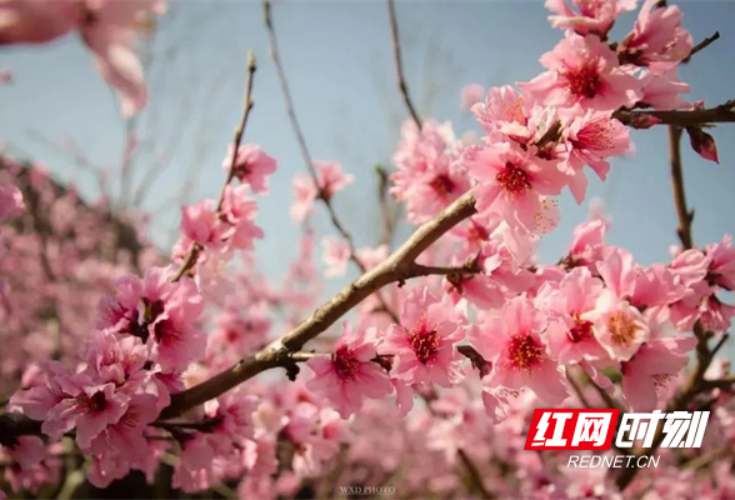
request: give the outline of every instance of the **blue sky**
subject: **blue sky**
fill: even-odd
[[[224,178],[221,163],[242,105],[246,50],[253,48],[259,62],[254,93],[256,102],[244,141],[258,143],[280,161],[279,171],[272,178],[270,195],[261,198],[259,221],[267,236],[256,248],[263,271],[281,276],[295,253],[300,230],[287,218],[292,176],[305,170],[289,125],[268,50],[259,1],[203,2],[177,1],[156,39],[151,84],[151,107],[140,117],[143,141],[157,137],[156,146],[138,156],[138,181],[155,158],[171,147],[171,163],[152,186],[143,207],[154,212],[150,231],[157,242],[169,241],[178,224],[175,196],[180,183],[194,172],[196,181],[189,198],[215,197]],[[335,204],[360,245],[374,245],[378,235],[374,165],[387,163],[396,144],[398,127],[406,113],[395,87],[387,12],[384,1],[289,1],[277,2],[273,11],[283,61],[309,147],[315,159],[335,160],[356,177],[355,184],[336,198]],[[397,12],[401,30],[407,78],[422,116],[452,121],[458,135],[477,126],[458,106],[460,89],[467,84],[499,85],[529,80],[542,70],[537,58],[559,41],[563,33],[548,26],[542,2],[472,1],[398,2]],[[95,72],[89,55],[74,35],[40,47],[4,47],[0,52],[0,67],[14,71],[15,84],[0,89],[0,139],[8,141],[17,153],[41,160],[60,178],[76,183],[89,196],[98,191],[92,178],[75,170],[68,158],[39,141],[38,134],[53,140],[74,137],[94,163],[110,168],[112,191],[118,190],[116,168],[121,159],[123,128],[112,94]],[[630,248],[642,263],[667,260],[669,245],[677,243],[667,155],[666,130],[662,128],[632,134],[637,150],[634,158],[615,161],[608,183],[593,182],[588,195],[602,198],[613,221],[609,242]],[[681,70],[681,77],[692,85],[691,99],[715,105],[735,96],[735,57],[731,51],[735,34],[735,1],[681,1],[686,26],[698,41],[719,29],[723,37]],[[685,147],[684,166],[689,202],[696,210],[694,233],[696,243],[714,242],[735,229],[735,125],[716,128],[721,165],[705,162]],[[578,206],[567,193],[560,202],[562,221],[558,230],[544,238],[540,251],[542,261],[554,261],[566,251],[574,225],[586,219],[588,206]],[[613,34],[622,37],[632,25],[633,15],[622,18]],[[322,209],[318,211],[317,226],[323,234],[330,231]]]

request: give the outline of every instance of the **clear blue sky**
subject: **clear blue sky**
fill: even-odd
[[[192,199],[216,195],[224,178],[220,163],[241,110],[246,49],[253,48],[260,64],[255,83],[255,105],[245,140],[260,144],[281,161],[269,196],[261,199],[260,223],[266,230],[266,239],[256,247],[264,271],[281,275],[295,252],[299,230],[288,218],[291,178],[304,170],[269,56],[260,3],[248,1],[208,2],[176,1],[171,19],[164,22],[156,43],[150,110],[142,115],[143,138],[158,137],[155,151],[141,153],[139,168],[148,168],[146,161],[162,153],[169,136],[179,139],[171,163],[153,186],[145,207],[156,211],[151,230],[156,241],[167,241],[178,222],[178,210],[162,211],[191,170],[197,173]],[[387,162],[397,141],[397,126],[406,113],[395,87],[387,13],[384,1],[320,1],[290,0],[275,4],[274,15],[283,60],[309,146],[315,158],[340,161],[358,180],[334,201],[360,245],[374,244],[377,232],[374,164]],[[542,69],[536,60],[563,36],[548,25],[542,2],[448,1],[398,3],[407,77],[422,116],[453,121],[457,133],[476,127],[472,119],[458,110],[459,90],[466,84],[500,85],[530,79]],[[34,130],[51,139],[73,136],[94,162],[116,169],[122,148],[122,125],[111,93],[92,68],[91,59],[75,36],[44,46],[1,49],[0,67],[14,71],[14,85],[0,88],[0,139],[8,140],[22,153],[44,161],[58,177],[76,182],[88,195],[96,192],[94,181],[74,170],[67,159],[41,143],[31,134]],[[633,134],[638,152],[632,159],[617,161],[607,183],[592,182],[589,195],[603,198],[614,224],[609,242],[630,248],[642,263],[668,259],[667,246],[677,243],[675,214],[671,198],[665,127]],[[735,56],[732,50],[735,33],[735,1],[681,1],[686,26],[698,41],[719,29],[723,36],[680,72],[692,87],[691,100],[703,99],[712,106],[735,96]],[[689,202],[697,210],[694,233],[696,243],[715,241],[735,229],[735,125],[718,127],[714,132],[720,150],[721,166],[704,161],[685,148],[684,159]],[[573,226],[586,218],[587,206],[578,207],[568,194],[561,201],[561,227],[543,240],[541,260],[554,262],[567,248]],[[632,26],[632,16],[624,17],[613,34],[622,35]],[[317,226],[329,230],[322,209]]]

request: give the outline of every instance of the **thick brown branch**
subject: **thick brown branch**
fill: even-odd
[[[685,110],[657,111],[653,110],[637,111],[622,109],[617,110],[613,113],[613,117],[628,125],[636,123],[636,121],[647,116],[656,118],[663,124],[676,125],[682,127],[696,127],[713,123],[730,122],[735,122],[735,100],[731,100],[721,105],[712,108],[697,110]]]
[[[397,19],[395,11],[394,0],[387,0],[390,23],[396,75],[398,87],[403,97],[406,106],[410,114],[418,129],[421,130],[422,126],[421,120],[414,106],[410,96],[408,86],[405,79],[403,68]]]
[[[475,213],[473,192],[468,192],[457,200],[434,219],[419,227],[413,235],[383,263],[365,274],[315,311],[310,317],[284,336],[257,353],[246,358],[211,379],[178,394],[172,395],[172,404],[164,410],[161,418],[166,419],[175,417],[190,409],[218,396],[245,381],[266,370],[288,364],[290,353],[298,351],[308,342],[323,332],[367,297],[389,283],[401,282],[411,278],[430,274],[431,268],[415,264],[415,259],[426,249],[454,226]]]

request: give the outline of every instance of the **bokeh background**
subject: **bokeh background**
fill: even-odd
[[[150,106],[133,121],[123,121],[111,91],[97,73],[88,54],[75,35],[45,45],[3,48],[0,52],[0,67],[13,72],[13,83],[0,87],[0,139],[4,148],[19,157],[41,161],[59,180],[76,185],[86,197],[108,196],[121,209],[140,209],[150,214],[149,234],[165,253],[177,235],[180,205],[205,197],[216,197],[224,178],[221,162],[242,108],[247,49],[253,49],[259,64],[254,93],[256,103],[243,141],[259,144],[279,160],[279,169],[271,180],[271,193],[260,200],[259,224],[266,230],[266,239],[257,244],[258,267],[266,273],[280,278],[296,254],[301,228],[288,219],[292,177],[305,170],[285,109],[269,52],[261,2],[245,0],[219,1],[174,0],[141,47],[150,89]],[[333,201],[360,246],[375,246],[380,232],[375,165],[389,166],[406,112],[396,87],[386,2],[378,0],[324,1],[287,0],[274,3],[273,13],[282,59],[308,145],[315,159],[338,161],[357,181]],[[476,82],[486,87],[530,80],[542,70],[537,58],[560,41],[563,32],[551,28],[541,1],[416,1],[396,3],[406,76],[421,117],[453,122],[456,135],[479,129],[472,116],[459,109],[461,88]],[[665,127],[633,133],[636,151],[632,157],[615,162],[607,183],[592,180],[588,197],[600,199],[613,222],[609,243],[627,247],[644,264],[668,259],[669,246],[677,243],[675,214],[671,194]],[[735,57],[733,53],[735,1],[678,1],[685,14],[685,24],[697,42],[719,29],[723,37],[681,69],[681,78],[692,86],[690,100],[715,105],[735,97]],[[694,238],[697,243],[713,242],[735,229],[735,127],[724,125],[714,131],[722,164],[706,162],[684,146],[684,166],[689,204],[695,208]],[[573,227],[587,218],[589,203],[579,207],[567,192],[560,201],[561,226],[543,239],[539,251],[542,262],[555,261],[566,252]],[[612,34],[619,39],[631,29],[636,14],[622,16]],[[333,233],[320,206],[314,223],[319,235]],[[324,292],[330,293],[355,274],[333,281]],[[138,144],[132,155],[124,154],[131,139]]]

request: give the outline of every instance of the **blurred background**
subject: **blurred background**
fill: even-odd
[[[112,92],[98,75],[87,52],[76,35],[35,47],[4,47],[0,54],[0,68],[13,72],[12,83],[0,87],[0,140],[3,149],[20,158],[41,161],[60,181],[76,186],[89,201],[105,195],[121,210],[142,210],[150,214],[149,236],[167,254],[177,234],[181,205],[219,194],[225,173],[220,166],[242,108],[247,50],[253,48],[259,65],[254,90],[255,103],[243,143],[258,143],[280,162],[268,195],[260,198],[258,221],[267,236],[255,247],[261,272],[281,278],[297,252],[301,228],[289,219],[293,174],[305,171],[270,57],[261,2],[247,0],[207,2],[184,0],[170,2],[168,14],[158,21],[140,47],[150,92],[150,103],[143,113],[128,122],[121,117]],[[272,12],[283,62],[297,111],[313,159],[339,161],[356,182],[333,201],[359,246],[376,246],[380,232],[375,165],[389,166],[406,112],[396,85],[387,9],[384,1],[323,1],[291,0],[275,2]],[[460,89],[473,82],[487,87],[529,80],[543,70],[537,59],[561,40],[563,32],[550,28],[542,1],[421,1],[396,3],[406,77],[421,117],[452,122],[457,135],[480,130],[472,116],[460,109]],[[592,179],[588,199],[599,198],[613,223],[608,242],[629,248],[642,264],[667,260],[669,246],[677,243],[675,214],[671,194],[665,127],[632,133],[636,151],[631,158],[615,161],[607,183]],[[680,77],[691,85],[689,100],[715,105],[735,97],[733,54],[735,1],[679,1],[695,43],[719,30],[723,37],[683,67]],[[684,167],[689,204],[695,208],[694,236],[696,244],[714,242],[735,230],[735,127],[721,126],[715,130],[721,165],[705,161],[684,146]],[[567,192],[560,201],[561,226],[543,239],[539,250],[541,262],[554,262],[566,252],[574,225],[586,220],[590,205],[578,206]],[[315,225],[319,236],[333,233],[322,206],[317,207]],[[611,38],[622,38],[633,26],[635,13],[620,18]],[[334,281],[324,292],[333,292],[355,273]],[[396,242],[411,231],[401,227]]]

